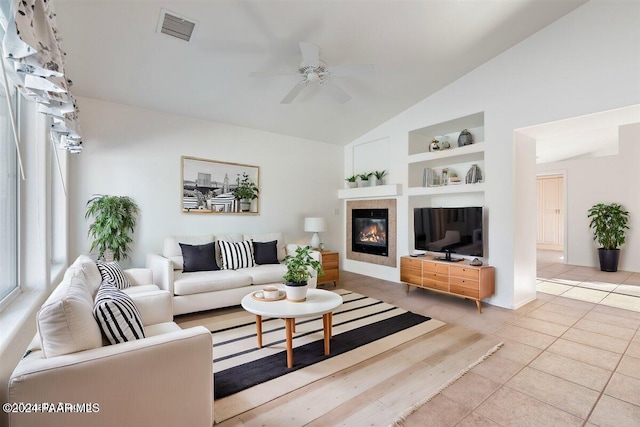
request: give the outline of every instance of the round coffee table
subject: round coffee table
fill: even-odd
[[[253,298],[251,294],[245,296],[240,303],[246,311],[256,315],[257,346],[262,349],[262,317],[281,318],[285,320],[285,327],[287,351],[287,367],[291,368],[293,364],[293,351],[292,338],[295,327],[295,319],[322,315],[324,335],[324,352],[327,356],[330,352],[330,341],[332,334],[332,312],[344,302],[341,296],[333,292],[319,289],[309,289],[305,302],[294,302],[286,300],[270,301],[260,301]]]

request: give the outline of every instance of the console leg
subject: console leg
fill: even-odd
[[[476,300],[476,302],[477,308],[479,313],[482,313],[481,301],[480,300]]]

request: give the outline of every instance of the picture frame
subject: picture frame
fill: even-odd
[[[183,213],[194,214],[259,214],[259,166],[221,161],[187,156],[181,156],[181,208]],[[238,198],[240,194],[250,195],[254,198]]]

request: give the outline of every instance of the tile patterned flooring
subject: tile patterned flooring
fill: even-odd
[[[552,254],[541,254],[538,263],[538,299],[517,310],[509,310],[483,304],[483,314],[478,314],[474,303],[462,299],[413,288],[408,293],[404,285],[342,271],[338,286],[369,295],[412,311],[499,337],[505,343],[502,348],[408,418],[404,425],[409,427],[426,426],[598,426],[607,427],[640,426],[640,273],[617,272],[605,274],[596,269],[565,265],[552,258]]]

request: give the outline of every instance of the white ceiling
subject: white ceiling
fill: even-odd
[[[72,91],[75,95],[87,97],[337,144],[346,144],[401,112],[583,4],[587,0],[291,0],[287,1],[273,0],[172,0],[56,0],[55,7],[63,46],[68,55],[67,71],[74,84]],[[350,101],[340,105],[320,87],[308,87],[289,105],[279,103],[296,82],[293,74],[301,62],[299,41],[319,44],[321,57],[328,65],[375,64],[376,76],[332,77],[333,81],[352,96]],[[162,8],[198,22],[192,42],[187,43],[156,32]],[[292,73],[291,77],[249,78],[252,71],[283,71]]]

